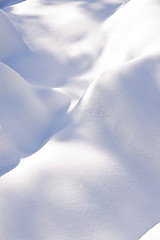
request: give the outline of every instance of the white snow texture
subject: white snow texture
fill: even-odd
[[[14,0],[0,0],[0,177],[0,239],[5,240],[134,240],[160,240],[160,161],[160,11],[160,0]]]

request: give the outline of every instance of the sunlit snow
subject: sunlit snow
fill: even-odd
[[[136,240],[160,240],[160,235],[160,186],[160,93],[160,0],[23,0],[0,0],[0,176],[0,239],[5,240]]]

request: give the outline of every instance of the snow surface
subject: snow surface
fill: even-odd
[[[155,240],[160,239],[159,223],[160,219],[160,180],[159,176],[160,170],[160,126],[160,44],[160,0],[101,0],[97,1],[83,0],[20,0],[14,1],[0,0],[0,126],[0,239],[7,240],[76,240]],[[148,233],[145,233],[155,225]]]
[[[157,225],[146,233],[140,240],[159,240],[160,238],[160,224],[157,224]]]

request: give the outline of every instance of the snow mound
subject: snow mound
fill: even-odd
[[[122,4],[123,0],[117,0],[84,1],[62,1],[34,0],[36,1],[29,0],[5,9],[12,23],[19,32],[24,41],[29,48],[36,55],[21,57],[17,58],[6,63],[16,71],[24,78],[28,81],[38,85],[52,87],[60,87],[65,85],[69,88],[68,92],[74,98],[76,90],[79,94],[76,100],[79,99],[90,82],[93,78],[85,74],[89,72],[95,76],[95,72],[94,69],[106,43],[103,32],[101,28],[101,23],[113,13]]]
[[[159,220],[159,209],[160,193],[159,186],[160,182],[159,178],[160,164],[159,160],[160,152],[159,146],[160,144],[160,128],[159,124],[160,120],[160,97],[159,93],[160,87],[159,83],[160,79],[159,71],[160,65],[160,54],[149,56],[144,58],[140,58],[106,72],[90,86],[83,97],[75,108],[72,114],[73,125],[61,139],[62,140],[70,139],[72,142],[80,140],[91,144],[94,149],[100,149],[102,153],[106,152],[106,163],[108,160],[107,153],[114,157],[114,160],[110,160],[113,164],[113,170],[110,170],[117,176],[121,174],[117,181],[117,185],[110,180],[106,180],[109,185],[105,190],[107,192],[106,201],[112,196],[115,201],[109,206],[121,215],[118,216],[112,213],[112,221],[108,212],[106,214],[112,227],[108,231],[109,239],[117,239],[111,231],[118,232],[118,239],[136,239],[140,237],[142,232]],[[123,205],[120,199],[123,195]],[[113,189],[116,189],[116,198]]]
[[[43,89],[35,87],[26,82],[22,77],[13,70],[6,65],[0,62],[0,86],[1,84],[0,93],[0,124],[4,133],[15,148],[19,151],[23,152],[24,155],[33,152],[39,148],[44,142],[48,138],[61,127],[66,120],[66,114],[69,103],[67,97],[57,91],[43,88]]]
[[[77,126],[87,126],[84,131],[88,132],[88,127],[93,127],[93,131],[89,135],[90,139],[95,131],[100,134],[98,141],[104,137],[104,139],[108,138],[107,135],[108,131],[109,131],[116,135],[119,140],[135,148],[135,151],[139,152],[157,162],[160,154],[158,146],[160,144],[159,139],[160,130],[159,126],[160,116],[160,99],[159,92],[160,84],[159,86],[160,79],[159,75],[160,59],[160,54],[150,56],[136,60],[105,72],[99,79],[92,83],[78,104],[73,113],[73,120]]]
[[[102,54],[98,62],[98,66],[100,66],[101,72],[109,68],[134,59],[154,51],[160,50],[160,44],[159,46],[160,38],[160,34],[159,30],[160,26],[160,5],[159,1],[153,0],[131,0],[126,3],[119,8],[119,10],[103,23],[102,27],[103,31],[103,37],[106,41],[106,44]]]
[[[133,240],[138,239],[152,226],[159,222],[160,210],[160,180],[159,176],[160,168],[160,125],[160,49],[159,45],[160,35],[160,4],[158,0],[130,0],[119,8],[111,17],[101,18],[97,9],[113,1],[109,0],[93,1],[72,1],[28,0],[19,5],[5,9],[28,48],[19,54],[18,49],[15,56],[11,49],[2,59],[6,64],[0,62],[0,159],[1,173],[14,166],[23,158],[18,167],[3,176],[0,184],[0,221],[3,225],[0,229],[0,238],[8,240],[13,239],[29,239],[84,240],[88,239],[105,240]],[[67,113],[69,104],[65,94],[74,99],[79,99],[78,103]],[[61,91],[52,89],[53,86],[61,86]],[[115,0],[116,6],[123,1]],[[2,13],[2,19],[6,16]]]

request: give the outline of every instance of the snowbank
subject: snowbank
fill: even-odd
[[[148,158],[148,162],[152,161],[152,167],[159,162],[159,137],[160,131],[159,127],[160,115],[160,108],[159,104],[160,100],[159,93],[159,77],[160,53],[152,56],[148,56],[144,58],[140,58],[136,60],[105,72],[100,78],[91,84],[83,97],[73,111],[73,121],[80,135],[82,131],[88,140],[88,138],[106,144],[109,140],[108,133],[110,137],[112,134],[119,139],[120,142],[127,146],[131,146],[135,152],[143,154],[144,157]]]
[[[27,155],[33,152],[39,148],[53,133],[58,131],[63,122],[65,123],[67,117],[65,116],[69,103],[66,97],[58,91],[54,90],[37,88],[29,84],[13,70],[4,64],[0,62],[0,82],[1,86],[0,93],[0,123],[3,131],[7,136],[9,140],[18,151],[23,152],[22,156]],[[4,167],[2,163],[3,169]]]
[[[97,78],[106,70],[119,65],[124,62],[130,61],[138,57],[143,56],[149,53],[160,51],[160,45],[159,47],[160,37],[159,31],[160,25],[160,14],[159,16],[160,7],[159,2],[155,0],[153,1],[149,0],[145,1],[145,0],[140,1],[136,0],[130,0],[125,4],[118,9],[115,14],[114,14],[102,24],[102,28],[103,32],[102,38],[105,42],[104,48],[100,57],[97,62],[96,66],[98,73],[95,78]]]
[[[7,240],[27,239],[86,240],[92,239],[99,240],[132,240],[139,239],[146,231],[159,222],[160,210],[160,181],[159,177],[160,165],[159,160],[160,152],[159,148],[160,142],[160,98],[159,94],[160,82],[160,50],[159,45],[160,35],[159,31],[160,25],[160,3],[155,0],[131,0],[119,7],[123,1],[115,0],[87,1],[59,1],[39,0],[33,1],[29,0],[3,10],[8,14],[1,13],[3,19],[9,17],[12,24],[11,36],[14,31],[23,46],[17,49],[15,55],[13,44],[10,50],[1,56],[4,63],[0,63],[0,157],[1,174],[17,164],[20,158],[23,158],[18,166],[3,176],[0,183],[0,238]],[[107,11],[106,17],[100,17],[101,13]],[[68,97],[71,101],[72,105],[68,111],[69,104]],[[55,86],[61,87],[55,90]],[[155,232],[159,231],[157,226]]]

